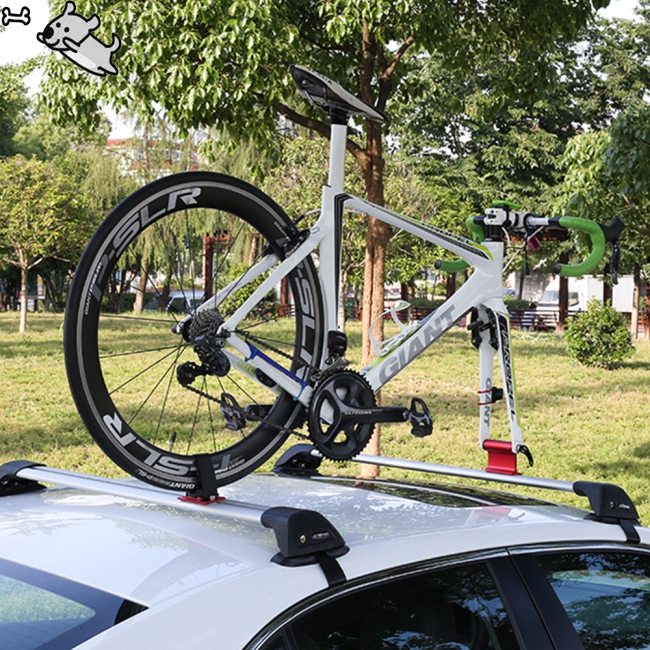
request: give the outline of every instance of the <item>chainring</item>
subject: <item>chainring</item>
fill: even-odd
[[[359,453],[367,444],[374,430],[374,423],[360,422],[354,416],[356,411],[376,407],[376,401],[372,388],[362,376],[353,371],[341,370],[328,375],[316,385],[309,409],[308,424],[311,439],[323,455],[333,460],[347,460]]]

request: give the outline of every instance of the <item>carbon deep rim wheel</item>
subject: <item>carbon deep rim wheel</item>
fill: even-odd
[[[217,485],[227,484],[256,469],[280,447],[292,427],[300,425],[305,415],[300,404],[241,359],[223,373],[196,374],[201,362],[196,351],[196,338],[202,334],[211,336],[251,292],[251,285],[232,290],[191,327],[196,309],[205,301],[204,277],[210,277],[208,293],[216,295],[270,249],[281,254],[281,246],[296,235],[296,229],[281,208],[255,187],[231,177],[207,172],[190,172],[159,179],[137,191],[112,211],[94,234],[76,269],[67,304],[65,327],[65,362],[72,394],[86,427],[104,452],[125,471],[150,484],[190,492],[199,486],[196,455],[209,453]],[[281,306],[276,295],[267,295],[237,327],[237,333],[305,382],[320,361],[323,344],[322,300],[314,264],[309,257],[297,266],[281,289]],[[262,414],[263,422],[246,421],[243,430],[232,416],[223,417],[231,398],[240,410]],[[189,373],[191,381],[178,380]]]

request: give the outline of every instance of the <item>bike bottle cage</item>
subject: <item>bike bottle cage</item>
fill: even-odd
[[[370,120],[380,123],[389,123],[389,118],[385,113],[353,95],[337,83],[318,73],[298,65],[291,65],[290,70],[299,93],[311,103],[325,112],[335,124],[347,124],[349,117],[353,115],[358,115]]]

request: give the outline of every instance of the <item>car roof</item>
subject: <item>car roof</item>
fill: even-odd
[[[345,582],[340,589],[395,571],[412,571],[411,567],[505,553],[507,548],[558,545],[623,544],[627,538],[622,526],[596,522],[583,510],[505,493],[429,482],[393,481],[360,481],[352,478],[255,473],[219,489],[224,502],[200,505],[179,500],[179,494],[146,485],[134,479],[113,480],[27,465],[28,471],[48,477],[59,474],[81,476],[80,487],[57,487],[0,497],[0,554],[1,558],[99,589],[147,607],[144,611],[82,643],[83,650],[139,650],[143,647],[192,648],[218,640],[221,650],[242,649],[262,630],[296,604],[329,594],[333,585],[326,564],[279,562],[278,551],[284,548],[282,527],[272,530],[261,524],[268,513],[317,513],[342,536],[345,546],[334,553]],[[650,529],[638,529],[643,544],[650,545]]]
[[[317,511],[326,517],[341,534],[350,550],[340,561],[347,575],[355,577],[428,558],[502,547],[507,539],[509,545],[595,540],[626,541],[620,527],[585,520],[586,511],[491,491],[427,484],[377,481],[356,485],[353,479],[302,478],[254,474],[220,490],[226,501],[206,506],[156,504],[140,499],[69,488],[55,488],[0,499],[0,546],[3,558],[96,587],[150,607],[207,583],[231,580],[235,575],[267,570],[279,547],[272,531],[259,524],[259,512],[278,506]],[[114,482],[115,486],[138,484],[130,479]],[[320,576],[313,589],[324,588]],[[242,504],[254,504],[258,511],[253,510]]]

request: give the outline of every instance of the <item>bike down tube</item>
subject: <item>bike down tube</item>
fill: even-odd
[[[400,344],[383,356],[376,359],[361,372],[376,392],[453,326],[459,320],[478,304],[482,304],[495,297],[493,277],[499,262],[491,261],[491,265],[496,268],[490,272],[477,269],[457,292],[421,322],[419,327],[402,340]],[[498,247],[502,244],[488,244],[492,247]]]

